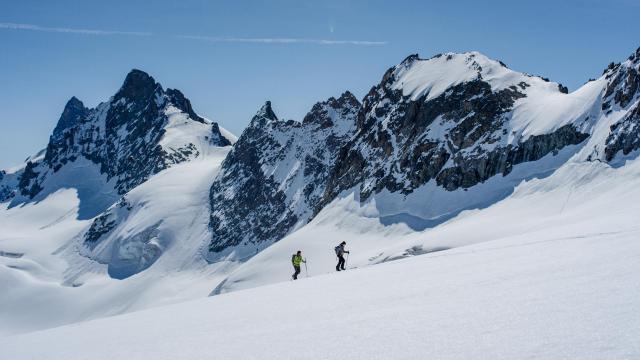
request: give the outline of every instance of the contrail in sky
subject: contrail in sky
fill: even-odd
[[[213,37],[205,36],[183,35],[176,35],[177,38],[200,40],[211,42],[225,42],[248,43],[280,44],[292,44],[299,43],[327,45],[347,45],[370,46],[376,46],[385,45],[389,42],[383,41],[348,40],[319,39],[297,38],[248,38],[226,37]]]
[[[32,24],[10,23],[0,23],[0,28],[5,29],[38,31],[45,32],[68,33],[95,35],[119,35],[142,36],[150,36],[154,34],[147,32],[121,31],[106,30],[84,29],[49,27],[44,27]]]
[[[177,38],[198,40],[216,43],[226,42],[227,43],[251,43],[274,44],[306,44],[329,45],[378,46],[389,44],[385,41],[349,40],[327,39],[291,38],[254,38],[232,37],[220,37],[189,35],[172,35],[171,37]],[[54,27],[46,27],[32,24],[16,23],[0,23],[0,29],[19,30],[61,33],[66,33],[92,35],[113,35],[136,36],[153,36],[154,34],[150,32],[124,31],[110,30],[85,29]]]

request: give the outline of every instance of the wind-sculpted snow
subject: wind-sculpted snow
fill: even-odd
[[[324,192],[327,178],[339,151],[353,134],[360,104],[351,93],[347,92],[341,96],[316,104],[301,122],[278,120],[268,101],[253,119],[223,163],[222,168],[211,189],[211,225],[213,238],[210,245],[210,259],[214,260],[229,254],[221,251],[235,246],[233,257],[238,258],[249,256],[285,235],[297,226],[304,225],[315,212]]]

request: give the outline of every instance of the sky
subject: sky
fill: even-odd
[[[349,90],[361,99],[380,80],[385,70],[415,52],[425,59],[438,53],[476,50],[505,63],[512,69],[550,78],[575,90],[590,78],[598,78],[608,63],[622,61],[640,46],[640,29],[637,25],[640,0],[444,1],[275,0],[251,1],[159,0],[59,1],[0,0],[0,169],[19,164],[28,156],[45,147],[67,100],[74,95],[92,108],[116,93],[131,68],[145,70],[165,87],[180,89],[191,101],[197,114],[215,121],[238,136],[262,104],[270,99],[279,118],[300,120],[315,103]]]

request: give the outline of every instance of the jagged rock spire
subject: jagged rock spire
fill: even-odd
[[[155,81],[155,79],[145,72],[137,69],[132,69],[127,75],[121,88],[115,96],[116,99],[123,97],[130,99],[148,99],[155,93],[158,87],[162,88],[160,84]]]
[[[260,108],[254,117],[252,118],[250,126],[263,126],[267,123],[271,121],[278,121],[278,118],[273,110],[271,105],[271,101],[266,101],[264,105]]]
[[[82,121],[87,115],[89,111],[80,100],[73,96],[67,103],[53,132],[52,136],[56,138],[60,137],[65,130],[74,126],[78,123]]]

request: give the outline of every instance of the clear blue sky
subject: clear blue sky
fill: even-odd
[[[548,77],[575,89],[591,77],[598,77],[609,62],[623,60],[640,45],[640,0],[529,1],[290,1],[268,0],[248,2],[191,0],[121,1],[60,1],[0,0],[0,168],[16,164],[30,154],[45,146],[66,101],[75,95],[91,108],[115,93],[131,67],[147,71],[166,87],[179,88],[191,100],[196,112],[214,120],[238,135],[265,100],[271,100],[278,115],[285,118],[301,119],[313,104],[348,89],[361,98],[381,77],[384,71],[412,53],[427,57],[440,52],[477,50],[506,63],[510,68]]]

